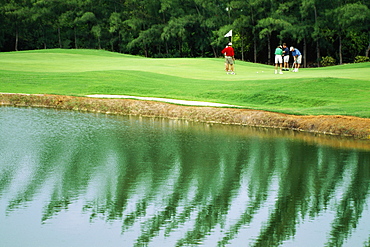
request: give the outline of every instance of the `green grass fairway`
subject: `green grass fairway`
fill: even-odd
[[[193,58],[153,59],[96,50],[68,50],[54,49],[44,50],[0,53],[0,92],[11,93],[52,94],[82,96],[92,94],[104,94],[144,96],[203,101],[231,104],[253,109],[258,109],[295,114],[335,114],[365,117],[370,118],[370,63],[354,64],[322,68],[302,69],[297,73],[286,72],[282,75],[275,75],[273,66],[237,61],[235,69],[237,75],[227,75],[224,71],[224,59],[206,58]]]

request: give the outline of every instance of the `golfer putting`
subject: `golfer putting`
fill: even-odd
[[[293,66],[294,68],[292,72],[298,72],[298,70],[300,67],[300,66],[302,59],[302,55],[300,51],[292,46],[291,48],[290,46],[290,50],[294,59]]]
[[[234,74],[235,76],[234,67],[235,61],[234,54],[234,50],[232,46],[232,44],[231,42],[227,44],[229,45],[220,52],[223,54],[225,54],[225,61],[227,68],[227,74]]]

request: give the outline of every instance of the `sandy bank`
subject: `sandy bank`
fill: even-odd
[[[133,99],[150,101],[154,101],[163,102],[181,105],[194,106],[199,106],[220,107],[224,107],[243,108],[240,106],[226,104],[216,103],[207,102],[195,101],[182,100],[172,99],[163,98],[147,97],[130,96],[124,95],[87,95],[86,97],[98,98],[121,99]]]
[[[180,119],[208,123],[215,123],[241,125],[273,128],[290,129],[301,131],[343,136],[350,136],[357,139],[370,139],[370,119],[346,116],[301,116],[254,110],[230,108],[222,108],[203,106],[187,106],[155,101],[128,99],[111,99],[49,95],[4,94],[0,94],[0,105],[21,106],[52,107],[58,109],[65,109],[105,113],[110,114],[132,115],[169,118],[174,119]]]

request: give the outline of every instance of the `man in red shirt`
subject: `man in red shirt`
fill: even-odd
[[[227,47],[222,50],[221,53],[225,55],[225,62],[228,66],[228,70],[227,74],[235,74],[234,71],[234,49],[232,47],[232,43],[229,43]]]

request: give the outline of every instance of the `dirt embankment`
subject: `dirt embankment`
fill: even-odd
[[[103,99],[79,97],[52,95],[36,95],[14,94],[0,94],[0,105],[23,106],[50,107],[58,109],[64,109],[106,113],[111,114],[132,115],[169,118],[174,119],[180,119],[208,123],[215,123],[267,127],[272,128],[291,129],[301,131],[343,136],[350,136],[359,139],[370,139],[370,119],[346,116],[301,116],[245,109],[204,107],[182,106],[160,102],[125,99]]]

